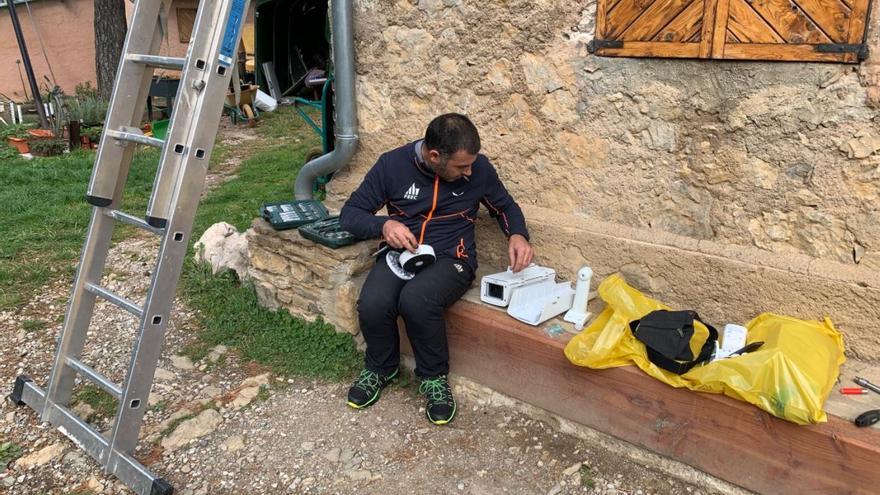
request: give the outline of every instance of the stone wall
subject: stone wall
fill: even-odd
[[[302,238],[296,230],[276,231],[263,219],[254,219],[252,228],[247,231],[249,266],[248,273],[255,287],[259,301],[264,306],[275,309],[284,307],[292,314],[311,320],[321,316],[339,330],[359,336],[356,309],[356,299],[366,271],[374,261],[370,256],[368,242],[333,250]]]
[[[869,25],[870,59],[859,66],[838,64],[730,62],[594,57],[585,49],[594,32],[595,2],[568,2],[560,0],[485,2],[457,0],[356,1],[357,92],[361,139],[356,157],[329,185],[329,202],[338,206],[353,190],[380,153],[421,136],[429,119],[452,110],[469,114],[481,131],[485,150],[511,192],[526,209],[540,263],[571,277],[579,265],[590,264],[601,276],[621,270],[637,287],[673,305],[694,308],[713,322],[746,321],[761,311],[774,311],[806,318],[832,317],[846,335],[851,355],[880,360],[880,333],[875,328],[880,309],[880,221],[880,120],[876,108],[880,101],[880,9],[874,9]],[[483,221],[478,228],[481,263],[493,271],[506,266],[504,243],[494,224]]]
[[[783,253],[799,253],[853,264],[856,251],[860,261],[880,268],[880,222],[875,221],[880,202],[880,119],[869,105],[858,66],[835,64],[722,62],[593,57],[585,49],[594,31],[595,3],[552,1],[469,2],[454,0],[421,0],[417,2],[357,2],[357,57],[361,151],[346,178],[332,189],[343,197],[382,151],[418,137],[430,117],[447,110],[468,112],[481,130],[486,154],[492,158],[510,189],[520,201],[574,215]],[[861,72],[876,84],[879,44]],[[875,45],[880,10],[875,8],[871,25]]]

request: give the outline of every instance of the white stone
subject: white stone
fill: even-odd
[[[91,475],[86,482],[86,488],[93,492],[100,493],[104,489],[104,485],[95,475]]]
[[[233,270],[241,280],[247,279],[248,266],[247,243],[246,234],[238,232],[235,227],[225,222],[220,222],[209,227],[202,235],[194,246],[196,262],[207,263],[212,267],[212,274],[217,274],[227,270]]]
[[[241,385],[245,387],[267,385],[270,380],[270,373],[266,373],[248,378],[243,381]]]
[[[582,463],[578,462],[563,471],[564,476],[570,476],[576,473],[581,469]]]
[[[332,463],[336,463],[340,461],[340,457],[341,451],[339,448],[332,448],[323,454],[323,458]]]
[[[222,423],[222,417],[215,409],[207,409],[194,418],[184,421],[167,437],[162,440],[162,446],[167,450],[174,450],[196,439],[211,433]]]
[[[246,387],[238,391],[229,406],[234,409],[240,409],[251,403],[256,397],[259,394],[260,388],[259,386],[253,386],[249,387]]]
[[[72,412],[80,418],[87,419],[95,413],[94,409],[88,404],[84,402],[79,402],[72,408]]]
[[[191,370],[195,367],[189,357],[185,356],[173,355],[171,357],[172,365],[177,368],[183,370]]]
[[[229,452],[234,452],[239,450],[245,447],[245,441],[243,435],[236,435],[227,439],[224,443],[224,445]]]
[[[176,377],[173,372],[162,368],[157,368],[154,374],[154,378],[159,381],[173,381]]]
[[[353,470],[348,473],[349,478],[356,481],[360,481],[367,480],[371,479],[372,475],[369,470]]]
[[[46,464],[60,457],[64,448],[62,443],[56,443],[21,458],[17,460],[15,464],[16,468],[23,468],[25,469]]]

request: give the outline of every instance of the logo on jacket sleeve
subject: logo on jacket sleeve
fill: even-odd
[[[416,183],[413,183],[404,195],[404,198],[408,200],[414,200],[418,198],[420,192],[420,188],[416,187]]]

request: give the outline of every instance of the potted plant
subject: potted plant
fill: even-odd
[[[82,148],[87,149],[95,148],[100,140],[102,129],[102,127],[80,127],[80,140]]]
[[[18,151],[19,155],[20,154],[30,153],[30,149],[27,141],[25,138],[10,136],[7,139],[7,143]]]
[[[65,150],[65,144],[62,139],[53,138],[49,139],[41,139],[30,142],[31,153],[36,156],[53,156],[60,155]]]
[[[29,149],[27,140],[28,132],[28,126],[21,124],[17,124],[3,127],[0,127],[0,139],[5,139],[9,145],[15,148],[20,154],[28,153]]]

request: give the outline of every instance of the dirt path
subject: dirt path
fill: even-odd
[[[460,379],[454,381],[460,409],[457,420],[447,427],[433,427],[425,421],[422,400],[409,384],[391,386],[376,405],[362,412],[344,406],[347,384],[272,376],[221,346],[195,364],[180,355],[198,330],[194,312],[178,299],[170,325],[135,457],[176,486],[179,493],[188,495],[322,493],[402,495],[416,493],[513,494],[628,493],[687,494],[736,492],[730,486],[677,464],[580,428],[562,425],[525,406]],[[130,493],[120,482],[103,474],[97,464],[56,430],[38,423],[35,411],[3,401],[0,411],[0,445],[7,441],[21,447],[22,458],[0,473],[0,493],[28,495],[47,494]],[[63,279],[49,286],[24,307],[0,313],[0,393],[8,394],[16,376],[25,372],[43,387],[50,370],[71,281]],[[83,360],[118,383],[122,380],[133,341],[134,318],[112,306],[99,302]],[[147,236],[122,240],[111,252],[104,284],[134,301],[141,300],[146,292],[157,241]],[[79,403],[75,409],[103,432],[109,430],[112,413]],[[212,172],[211,187],[234,175],[237,161]]]

